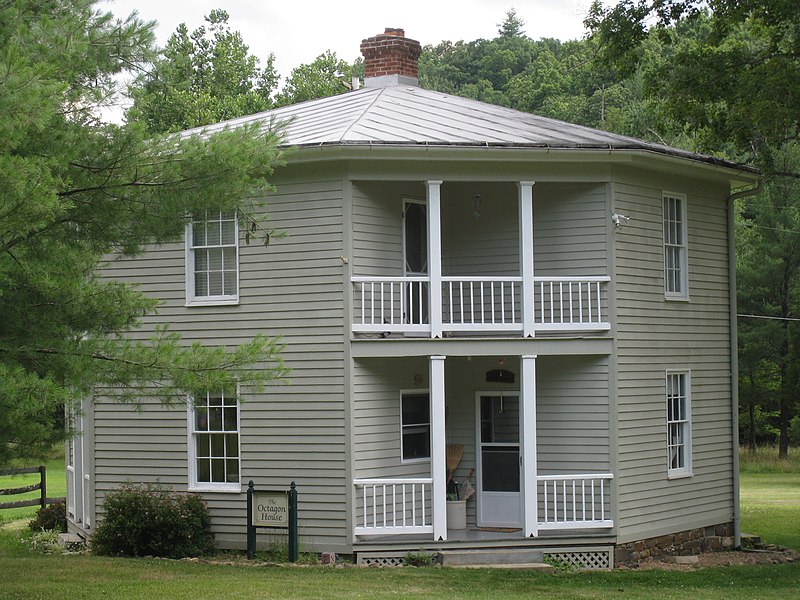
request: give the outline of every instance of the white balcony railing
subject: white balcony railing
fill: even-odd
[[[430,332],[430,326],[428,317],[429,279],[424,277],[353,277],[355,314],[353,327],[354,331],[365,332]]]
[[[442,280],[441,324],[444,332],[523,332],[523,281],[521,277],[497,277],[445,276]],[[430,333],[430,282],[426,276],[409,277],[353,277],[354,301],[353,331],[384,333]],[[533,321],[535,330],[552,332],[601,331],[610,330],[607,314],[607,284],[609,277],[535,277],[533,281]]]
[[[354,533],[359,536],[401,534],[433,533],[431,503],[432,478],[412,478],[382,479],[355,479],[356,523]]]
[[[534,322],[537,330],[561,331],[574,330],[606,330],[610,328],[607,318],[603,313],[603,308],[607,303],[603,295],[605,284],[611,279],[607,277],[584,277],[580,278],[562,277],[534,277]]]
[[[469,331],[522,331],[522,302],[521,298],[522,284],[522,277],[442,277],[442,302],[443,308],[442,321],[444,329],[452,331],[464,330]]]
[[[610,482],[613,477],[609,472],[604,474],[589,474],[537,476],[537,489],[539,513],[539,530],[605,528],[614,527],[611,517]]]

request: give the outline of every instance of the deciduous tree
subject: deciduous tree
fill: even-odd
[[[128,114],[129,120],[141,121],[153,132],[173,132],[221,121],[266,110],[272,107],[272,99],[278,80],[273,53],[268,56],[263,67],[259,67],[259,59],[250,53],[239,31],[232,31],[228,24],[229,15],[223,10],[213,10],[205,18],[207,25],[197,28],[190,34],[185,24],[179,25],[153,63],[147,67],[131,87],[131,93],[134,103]]]

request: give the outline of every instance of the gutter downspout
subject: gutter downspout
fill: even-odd
[[[729,279],[730,332],[731,338],[731,354],[730,358],[731,370],[732,450],[733,489],[734,505],[733,523],[734,527],[734,548],[741,548],[740,500],[739,455],[739,428],[738,415],[739,407],[738,396],[739,392],[738,377],[738,341],[735,244],[735,217],[734,202],[739,199],[758,194],[762,188],[762,183],[760,179],[755,187],[744,190],[731,194],[727,200]]]

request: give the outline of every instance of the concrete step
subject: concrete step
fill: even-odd
[[[498,566],[544,564],[543,550],[529,548],[515,548],[511,549],[480,549],[458,550],[444,550],[439,552],[443,566],[485,566],[494,565]]]
[[[59,545],[68,550],[76,550],[82,548],[85,544],[85,540],[80,536],[76,534],[72,533],[61,533],[58,537],[59,541]]]
[[[498,564],[476,565],[452,565],[451,568],[464,569],[498,569],[531,570],[536,570],[546,572],[555,570],[554,566],[544,563],[516,563],[514,564]]]

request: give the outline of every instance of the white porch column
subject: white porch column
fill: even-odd
[[[447,540],[446,500],[446,451],[445,428],[445,356],[430,356],[430,430],[432,493],[432,512],[434,540]]]
[[[523,337],[531,337],[535,336],[534,313],[534,257],[533,234],[533,188],[535,181],[522,181],[518,183],[519,190],[520,266],[522,281],[522,303]]]
[[[426,182],[427,205],[428,217],[428,247],[429,295],[429,316],[431,328],[431,338],[442,338],[442,280],[441,257],[441,221],[440,188],[442,181],[431,180]]]
[[[520,436],[522,464],[523,468],[522,479],[522,504],[524,537],[538,536],[537,474],[538,470],[537,463],[536,404],[536,355],[522,355],[521,361]]]

